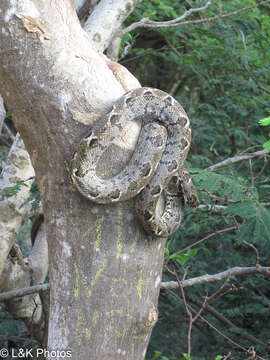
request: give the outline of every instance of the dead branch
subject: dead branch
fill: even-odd
[[[182,25],[181,21],[195,12],[200,12],[205,10],[212,4],[209,0],[204,7],[198,8],[192,8],[188,10],[185,10],[184,14],[177,18],[169,21],[160,22],[158,21],[153,21],[146,17],[137,22],[134,23],[129,26],[121,31],[121,35],[123,36],[125,34],[130,32],[139,27],[168,27]]]
[[[253,267],[234,267],[222,272],[218,273],[214,275],[210,275],[208,274],[193,278],[184,280],[182,283],[182,287],[192,286],[195,285],[222,280],[222,279],[234,276],[239,276],[251,274],[256,274],[258,273],[263,274],[267,276],[270,276],[270,267],[259,266],[255,266]],[[180,287],[176,281],[170,281],[168,282],[162,282],[161,285],[161,289],[172,289]]]
[[[260,273],[269,276],[270,274],[270,267],[259,266],[257,267],[237,267],[231,268],[223,272],[212,275],[208,275],[208,274],[201,276],[185,280],[181,282],[183,288],[186,287],[210,282],[219,281],[230,276],[240,276],[244,275]],[[23,288],[1,293],[0,296],[0,302],[8,300],[15,297],[19,297],[32,294],[41,291],[47,291],[50,287],[50,283],[45,284],[37,285],[29,287]],[[161,289],[165,289],[165,290],[178,288],[179,284],[175,281],[171,281],[167,282],[161,282]]]
[[[246,11],[264,4],[270,2],[270,0],[264,0],[254,5],[236,10],[228,13],[206,18],[181,22],[185,18],[192,14],[194,12],[204,11],[206,9],[212,4],[209,0],[205,6],[200,8],[194,9],[186,10],[183,15],[175,19],[168,21],[161,22],[155,21],[151,21],[148,17],[144,18],[137,22],[132,24],[126,28],[121,31],[121,35],[128,33],[139,27],[172,27],[181,25],[194,24],[209,22],[215,20],[232,16],[242,12]]]
[[[50,287],[51,286],[47,283],[45,284],[37,285],[23,288],[19,289],[12,290],[7,292],[4,292],[0,294],[0,302],[6,301],[16,297],[20,297],[36,293],[42,291],[47,291]]]
[[[207,168],[204,170],[211,171],[215,171],[220,169],[224,167],[240,161],[250,159],[255,157],[268,156],[270,155],[270,152],[265,150],[261,150],[253,153],[240,154],[222,161]]]

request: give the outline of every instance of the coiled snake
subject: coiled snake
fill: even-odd
[[[71,176],[74,183],[82,195],[95,202],[104,204],[126,200],[135,197],[135,206],[137,215],[145,230],[149,233],[156,236],[167,236],[175,231],[181,222],[183,202],[195,207],[198,203],[197,196],[189,175],[183,164],[189,150],[191,139],[191,133],[189,120],[182,106],[171,96],[163,91],[146,87],[129,91],[116,102],[111,110],[105,117],[106,124],[98,131],[91,131],[82,140],[80,145],[71,162]],[[131,159],[125,168],[113,177],[106,179],[96,176],[96,166],[101,156],[115,138],[120,136],[124,122],[133,120],[140,120],[142,124],[139,139]],[[164,197],[164,207],[163,214],[156,210],[160,197]]]

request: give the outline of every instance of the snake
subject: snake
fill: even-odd
[[[130,90],[113,104],[111,111],[104,115],[103,124],[98,130],[90,127],[87,133],[82,139],[78,148],[72,157],[70,170],[72,180],[78,190],[83,196],[96,203],[103,204],[109,204],[134,198],[136,214],[145,231],[153,236],[160,237],[169,235],[175,232],[181,223],[184,203],[196,207],[198,203],[197,195],[189,174],[184,165],[191,143],[191,132],[189,119],[185,111],[176,99],[169,94],[161,90],[148,87],[142,87],[137,89]],[[126,121],[141,121],[141,128],[137,143],[131,158],[124,168],[112,177],[106,178],[97,174],[97,165],[106,151],[116,138],[120,137]]]

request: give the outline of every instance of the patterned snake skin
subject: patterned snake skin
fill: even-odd
[[[167,236],[175,232],[181,222],[183,203],[185,202],[191,206],[198,206],[198,199],[189,175],[183,165],[189,150],[191,139],[191,133],[189,120],[184,110],[178,102],[168,94],[160,90],[151,88],[140,88],[128,92],[117,101],[110,112],[105,117],[105,125],[98,131],[92,131],[82,140],[78,150],[74,155],[71,164],[71,176],[74,183],[82,195],[95,202],[103,204],[121,201],[135,197],[135,206],[137,215],[145,230],[152,235],[159,236]],[[102,155],[113,141],[120,136],[125,122],[139,119],[142,124],[139,139],[131,159],[124,169],[111,178],[104,178],[97,176],[96,169],[97,164]],[[158,204],[163,198],[164,212],[157,211]]]

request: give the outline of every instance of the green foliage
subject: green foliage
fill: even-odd
[[[130,33],[127,33],[122,37],[120,47],[120,56],[126,56],[129,50],[134,44],[136,40],[139,36],[139,34],[134,35]]]
[[[6,147],[2,146],[0,146],[0,164],[3,160],[3,162],[5,161],[7,156],[8,150]],[[1,171],[1,166],[0,169]]]
[[[20,322],[8,317],[8,318],[2,320],[0,326],[0,333],[8,336],[17,335],[19,331]]]
[[[24,203],[21,204],[20,207],[21,208],[26,205],[26,204],[31,203],[31,211],[35,211],[38,206],[40,202],[40,195],[38,187],[37,182],[35,179],[31,186],[29,196]],[[7,198],[15,196],[20,191],[22,187],[28,187],[28,184],[26,183],[28,180],[22,181],[24,180],[18,180],[15,185],[11,187],[7,187],[3,190],[0,193],[0,201],[2,201]]]
[[[167,262],[171,261],[169,260],[174,260],[178,262],[183,269],[188,260],[189,260],[197,254],[197,250],[195,249],[187,249],[185,253],[177,254],[179,253],[174,253],[170,254],[169,248],[170,242],[169,240],[166,245],[165,252],[165,254]]]
[[[172,260],[178,266],[180,280],[184,266],[188,273],[188,278],[206,274],[214,274],[235,266],[255,266],[256,254],[244,241],[254,245],[260,254],[260,265],[269,266],[270,227],[270,168],[265,158],[256,158],[234,163],[215,172],[208,172],[207,167],[238,154],[255,151],[263,145],[266,150],[270,146],[269,135],[261,125],[269,126],[269,94],[260,88],[270,89],[269,67],[270,59],[270,7],[268,3],[260,7],[212,22],[167,28],[137,29],[132,36],[139,34],[127,58],[122,61],[139,79],[144,86],[156,87],[173,93],[186,110],[190,118],[193,132],[192,145],[187,164],[197,189],[202,207],[200,211],[186,207],[182,224],[167,246],[165,259],[169,267]],[[230,279],[212,306],[235,325],[230,327],[204,309],[203,314],[209,321],[226,335],[247,348],[254,346],[258,354],[269,359],[269,351],[266,346],[254,344],[242,336],[247,333],[264,340],[270,338],[270,286],[267,277],[257,275]],[[166,356],[178,359],[180,354],[186,353],[188,328],[183,303],[169,292],[161,291],[159,306],[160,319],[153,331],[147,359],[151,359],[159,348],[159,358]],[[223,359],[218,353],[232,353],[230,358],[247,359],[248,355],[237,350],[199,319],[192,329],[192,360]],[[140,4],[128,20],[128,24],[147,16],[153,20],[164,21],[179,17],[185,9],[200,7],[204,4],[193,0],[186,1],[166,0],[149,0]],[[216,1],[200,15],[194,14],[187,20],[209,17],[230,12],[256,3],[252,0]],[[186,301],[199,311],[203,296],[213,294],[218,290],[220,282],[185,288]],[[208,238],[196,246],[196,254],[183,254],[179,251],[204,238]],[[164,271],[163,281],[175,280],[169,272]]]
[[[182,359],[183,360],[192,360],[190,356],[187,354],[183,354]]]
[[[214,21],[168,28],[141,28],[124,36],[121,43],[122,64],[129,68],[144,86],[156,87],[173,94],[185,108],[191,120],[193,136],[191,149],[187,164],[200,197],[201,206],[200,210],[186,207],[181,226],[166,245],[165,260],[168,266],[173,263],[181,280],[183,271],[188,271],[187,279],[206,274],[214,274],[235,266],[255,266],[256,254],[246,242],[255,246],[259,253],[261,265],[269,266],[270,226],[270,168],[266,158],[256,158],[234,163],[215,172],[208,172],[207,167],[241,153],[256,151],[263,144],[264,148],[270,150],[270,141],[266,126],[270,126],[269,109],[269,94],[261,89],[270,89],[269,67],[270,61],[270,7],[268,3],[260,7],[225,18]],[[224,317],[231,322],[230,326],[205,308],[201,314],[219,330],[239,344],[247,348],[254,346],[257,353],[265,359],[270,357],[268,345],[256,344],[243,335],[251,335],[266,343],[270,336],[270,279],[262,274],[238,278],[231,277],[210,305]],[[188,324],[185,307],[179,298],[179,290],[174,293],[161,290],[159,305],[159,320],[153,331],[147,359],[156,360],[174,360],[187,359],[187,338]],[[232,353],[230,359],[247,359],[248,355],[239,351],[198,317],[192,328],[192,360],[221,359],[226,358],[216,353]],[[179,17],[186,9],[200,7],[206,4],[193,0],[148,0],[140,3],[127,21],[127,25],[148,16],[153,20],[164,21]],[[191,15],[187,20],[204,18],[226,13],[255,4],[254,0],[215,1],[205,12]],[[184,288],[186,299],[196,313],[200,310],[203,299],[216,293],[220,288],[219,282]],[[29,197],[25,203],[32,203],[32,211],[38,206],[40,199],[36,181],[31,188]],[[1,193],[0,199],[15,195],[25,184],[18,182],[15,186]],[[176,280],[171,274],[164,270],[163,281]],[[195,249],[190,245],[201,240]]]
[[[261,119],[259,122],[260,125],[262,126],[266,126],[270,125],[270,117],[266,117],[268,118]],[[263,148],[266,150],[270,151],[270,140],[269,140],[263,144]]]
[[[28,186],[24,181],[20,180],[18,180],[15,185],[11,187],[7,187],[3,190],[1,191],[0,196],[0,201],[2,201],[7,198],[14,196],[20,191],[23,186],[26,187]]]
[[[30,191],[29,197],[26,200],[21,206],[22,207],[29,203],[31,203],[31,209],[30,211],[34,212],[37,208],[39,206],[40,200],[40,193],[38,187],[37,181],[35,180],[34,180],[31,186]]]

